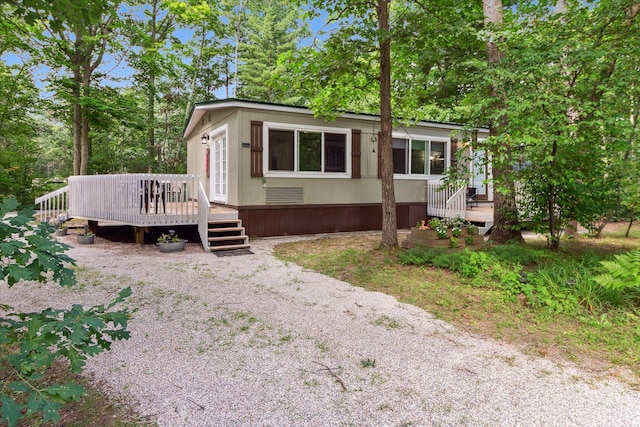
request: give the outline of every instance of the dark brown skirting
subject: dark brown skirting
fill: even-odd
[[[237,207],[238,213],[246,232],[249,237],[257,237],[310,234],[357,231],[382,230],[382,211],[381,204],[359,204],[357,205],[307,205],[243,206]],[[418,222],[426,219],[426,203],[397,203],[397,225],[399,229],[415,227]]]

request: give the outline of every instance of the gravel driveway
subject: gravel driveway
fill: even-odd
[[[105,303],[116,290],[128,285],[135,291],[128,304],[138,308],[130,325],[132,339],[115,344],[111,351],[90,360],[85,372],[104,382],[106,389],[119,396],[123,394],[140,413],[162,426],[579,426],[640,426],[640,392],[611,379],[600,379],[577,368],[524,354],[508,345],[463,333],[417,308],[380,293],[367,291],[275,259],[271,254],[273,246],[284,239],[252,240],[252,255],[221,257],[203,252],[197,244],[188,244],[184,253],[160,254],[154,246],[139,246],[98,240],[95,245],[74,247],[69,254],[78,261],[83,284],[74,290],[59,290],[56,286],[22,285],[0,290],[0,300],[19,309],[69,305],[72,301],[86,304]],[[60,239],[75,245],[72,235]]]

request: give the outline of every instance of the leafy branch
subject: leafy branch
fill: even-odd
[[[72,400],[78,400],[86,393],[82,386],[73,383],[44,385],[40,386],[47,370],[58,360],[66,360],[72,372],[81,372],[88,358],[109,349],[114,341],[128,339],[131,334],[126,329],[131,313],[127,310],[113,311],[114,307],[132,294],[131,288],[125,288],[110,302],[105,305],[97,305],[86,309],[76,303],[69,309],[47,308],[39,312],[13,313],[11,307],[3,304],[0,308],[4,314],[0,316],[0,402],[0,418],[10,426],[15,426],[19,420],[41,414],[43,422],[56,422],[60,419],[59,410],[64,404]],[[34,281],[45,282],[51,278],[62,286],[71,286],[76,283],[74,271],[66,265],[75,263],[64,253],[69,247],[50,238],[53,227],[45,223],[34,224],[33,209],[15,210],[19,207],[16,199],[4,199],[0,207],[0,270],[3,278],[10,287],[21,281]]]

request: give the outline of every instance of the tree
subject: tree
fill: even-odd
[[[613,0],[600,2],[589,7],[576,3],[567,4],[567,13],[558,13],[565,5],[556,10],[538,2],[522,3],[514,13],[509,13],[501,29],[507,37],[495,39],[502,56],[486,79],[490,87],[499,88],[502,96],[492,98],[502,102],[492,104],[495,118],[509,117],[500,123],[500,134],[496,140],[504,147],[519,148],[520,166],[513,156],[503,155],[492,159],[495,170],[506,172],[513,178],[518,178],[523,185],[521,209],[536,230],[548,234],[550,249],[557,250],[561,233],[571,219],[587,225],[616,208],[619,198],[621,164],[634,138],[634,133],[627,129],[629,115],[633,108],[628,100],[633,98],[629,90],[637,86],[637,73],[628,72],[638,66],[637,30],[635,21],[638,11],[627,2]],[[585,37],[585,32],[594,36]]]
[[[100,0],[89,2],[73,2],[65,0],[48,1],[34,0],[27,2],[17,2],[7,13],[32,55],[52,69],[50,80],[57,82],[58,96],[67,102],[71,111],[71,120],[73,132],[73,141],[74,175],[86,174],[90,155],[89,118],[91,113],[90,98],[90,91],[97,69],[102,63],[116,26],[118,1]],[[62,75],[56,73],[62,70]]]
[[[366,3],[348,0],[337,0],[333,1],[311,0],[309,4],[313,10],[326,10],[332,16],[331,23],[337,27],[320,46],[312,46],[301,51],[293,65],[294,75],[290,84],[307,98],[315,114],[331,118],[344,111],[350,111],[359,106],[358,111],[375,112],[380,114],[380,139],[381,161],[380,168],[382,183],[382,247],[392,247],[398,245],[396,210],[393,176],[392,141],[393,116],[392,112],[391,51],[393,35],[390,25],[388,1],[384,0]]]
[[[494,186],[494,206],[493,227],[491,233],[491,240],[498,243],[505,243],[512,240],[523,240],[518,227],[519,223],[516,202],[515,184],[512,173],[513,158],[512,154],[513,144],[505,135],[509,117],[504,110],[504,106],[508,101],[508,97],[501,86],[491,84],[487,95],[492,101],[488,108],[498,113],[488,114],[489,124],[489,137],[482,146],[490,153]],[[485,42],[488,73],[494,73],[500,65],[504,54],[500,50],[496,42],[498,35],[493,32],[495,26],[499,26],[503,21],[503,7],[502,0],[483,0],[483,11],[485,19],[485,24],[488,28],[488,37]]]
[[[3,382],[0,394],[0,417],[10,426],[15,426],[20,419],[42,414],[42,422],[57,422],[60,417],[58,412],[63,403],[79,399],[85,392],[82,386],[70,383],[64,384],[41,385],[42,374],[59,358],[65,359],[73,372],[81,372],[87,358],[109,349],[113,341],[130,338],[126,328],[130,314],[127,310],[113,311],[113,307],[131,294],[131,288],[126,288],[111,302],[105,306],[101,305],[86,309],[77,304],[68,309],[56,309],[48,308],[40,312],[28,313],[12,313],[12,308],[2,304],[3,315],[0,319],[0,361],[3,367]],[[9,215],[20,206],[15,199],[7,198],[0,205],[0,278],[10,287],[21,281],[33,281],[44,282],[52,280],[63,286],[72,286],[75,282],[74,271],[64,265],[75,262],[64,253],[69,247],[50,238],[53,228],[44,221],[34,226],[33,209],[18,210],[16,215]]]
[[[14,195],[23,203],[32,203],[34,191],[33,182],[37,175],[36,165],[38,161],[37,139],[37,128],[35,123],[34,110],[33,106],[37,104],[38,92],[26,70],[27,67],[14,66],[10,67],[0,62],[0,97],[4,100],[0,105],[0,128],[2,132],[0,136],[0,197]]]
[[[176,19],[172,12],[164,8],[166,2],[159,0],[143,3],[141,9],[131,14],[126,20],[125,31],[129,38],[131,46],[136,47],[129,56],[129,63],[135,70],[134,79],[146,95],[146,119],[144,123],[147,130],[147,146],[150,158],[156,157],[156,166],[159,171],[163,169],[163,159],[161,146],[156,141],[157,116],[158,80],[168,74],[174,67],[175,58],[171,51],[171,47],[168,43],[170,37],[174,31]],[[144,16],[145,21],[137,16]]]
[[[280,55],[294,52],[299,44],[301,39],[309,34],[306,23],[300,24],[300,10],[289,2],[278,0],[272,0],[253,4],[249,2],[246,12],[246,22],[242,29],[244,36],[240,46],[238,69],[237,96],[244,99],[275,103],[300,104],[301,99],[287,87],[279,86],[273,84],[280,74],[285,73],[285,62],[277,62]]]

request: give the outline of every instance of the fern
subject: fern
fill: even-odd
[[[635,288],[640,289],[640,249],[635,249],[626,253],[615,255],[614,260],[608,261],[601,261],[603,273],[593,279],[604,288],[617,291],[621,291]]]

